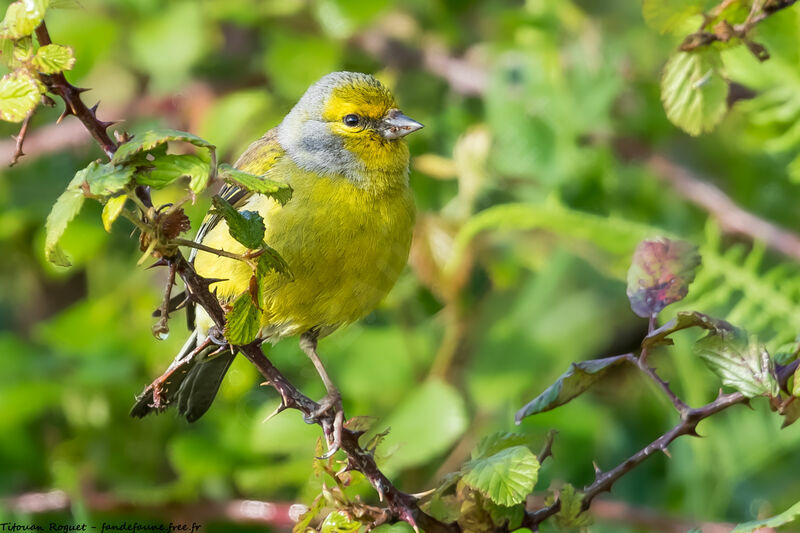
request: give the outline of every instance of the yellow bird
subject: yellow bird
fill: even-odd
[[[226,185],[221,194],[239,210],[257,211],[265,220],[265,241],[285,259],[294,279],[274,272],[263,277],[261,337],[274,343],[283,338],[300,335],[300,346],[316,366],[329,394],[321,401],[322,411],[333,408],[341,412],[341,399],[316,354],[317,340],[344,325],[359,320],[372,311],[391,289],[407,262],[415,214],[413,198],[408,182],[409,151],[404,136],[423,127],[400,111],[391,92],[371,75],[338,71],[324,77],[310,87],[280,124],[251,145],[234,165],[242,171],[287,183],[293,188],[292,198],[282,206],[269,197]],[[166,373],[140,395],[130,414],[139,418],[177,403],[179,413],[192,422],[208,410],[235,355],[227,351],[208,357],[216,347],[209,333],[213,321],[199,308],[192,334]],[[193,259],[195,270],[203,277],[223,280],[211,286],[223,305],[248,291],[252,269],[242,262],[201,251]],[[194,240],[207,246],[238,254],[246,249],[230,236],[226,222],[216,215],[207,217]]]

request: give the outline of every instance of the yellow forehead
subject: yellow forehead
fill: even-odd
[[[356,114],[371,119],[379,119],[385,116],[388,110],[396,107],[396,103],[391,93],[382,85],[375,81],[356,80],[333,89],[323,111],[323,119],[331,121],[336,121],[348,114]]]

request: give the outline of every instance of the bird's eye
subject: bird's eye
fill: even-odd
[[[354,127],[358,125],[360,121],[360,117],[358,115],[354,114],[347,114],[343,119],[344,124],[350,127]]]

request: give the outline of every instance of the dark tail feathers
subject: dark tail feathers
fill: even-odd
[[[228,350],[209,358],[209,354],[219,347],[213,345],[185,360],[197,347],[198,333],[194,331],[163,376],[163,382],[160,386],[160,406],[155,408],[153,385],[147,387],[137,400],[130,413],[134,417],[141,418],[153,412],[159,412],[177,403],[178,412],[190,422],[197,420],[209,409],[218,391],[222,381],[235,356]]]

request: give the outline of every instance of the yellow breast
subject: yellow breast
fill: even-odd
[[[264,334],[279,337],[298,334],[318,326],[325,335],[340,325],[358,320],[370,312],[390,290],[406,264],[410,245],[414,218],[413,198],[403,176],[379,187],[360,188],[344,177],[321,177],[299,169],[288,157],[275,164],[274,173],[285,177],[294,189],[293,198],[283,207],[265,196],[253,196],[241,209],[256,210],[264,217],[267,228],[265,239],[287,262],[295,280],[271,272],[264,279],[263,324]],[[227,279],[212,286],[220,299],[228,300],[248,290],[251,270],[241,262],[201,252],[195,258],[196,271],[204,277]],[[203,241],[206,245],[238,253],[244,248],[229,237],[227,225],[223,221],[210,231]]]

